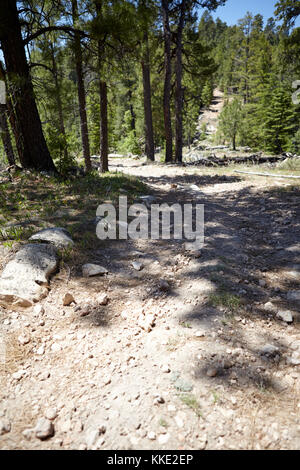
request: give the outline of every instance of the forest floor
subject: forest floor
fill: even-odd
[[[66,196],[62,215],[47,223],[69,228],[76,222],[72,233],[77,249],[65,256],[61,271],[53,277],[48,297],[41,302],[45,310],[16,312],[0,309],[1,329],[6,345],[5,361],[0,362],[1,381],[0,392],[1,449],[300,449],[300,308],[289,292],[299,290],[300,268],[300,185],[278,178],[238,177],[231,168],[219,170],[144,163],[127,159],[111,159],[110,170],[124,173],[128,193],[136,190],[136,200],[141,193],[154,195],[157,203],[197,203],[205,205],[205,244],[199,257],[187,251],[183,240],[99,241],[95,235],[95,226],[83,222],[78,213],[88,211],[87,221],[95,209],[91,194],[74,201]],[[55,435],[41,442],[31,430],[42,416],[53,421]],[[106,277],[82,278],[81,265],[85,262],[99,263],[110,271]],[[15,247],[2,243],[0,255],[4,265]],[[290,311],[295,321],[288,325],[277,317],[278,311]],[[74,295],[76,305],[63,307],[65,293]],[[96,298],[105,292],[109,299],[107,305],[99,305]],[[148,331],[143,327],[148,316],[156,321]],[[133,260],[142,263],[143,269],[137,272],[132,265]],[[79,305],[90,314],[80,317]],[[113,177],[106,187],[109,195],[113,184]],[[16,193],[21,182],[13,181]],[[28,339],[20,345],[20,336]]]

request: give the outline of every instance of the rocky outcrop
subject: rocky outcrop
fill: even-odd
[[[48,291],[48,283],[50,275],[57,269],[58,263],[58,256],[54,246],[47,244],[27,244],[20,249],[12,260],[5,267],[0,278],[0,305],[6,308],[17,309],[29,307],[47,295]]]

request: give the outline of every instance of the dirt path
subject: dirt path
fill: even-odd
[[[223,92],[218,89],[214,89],[214,95],[213,100],[209,108],[205,110],[199,117],[199,121],[198,123],[197,130],[201,132],[203,124],[206,124],[206,129],[209,134],[215,134],[217,128],[219,116],[222,110],[224,103],[224,96]]]
[[[134,160],[113,160],[111,169],[137,175],[147,183],[157,202],[196,202],[205,204],[205,246],[199,259],[186,251],[182,241],[123,241],[104,243],[100,251],[89,252],[86,262],[98,262],[109,269],[107,278],[84,278],[63,272],[56,276],[49,296],[43,303],[45,313],[17,313],[1,312],[2,327],[8,340],[7,361],[1,372],[0,420],[3,426],[10,424],[12,429],[0,437],[0,448],[20,449],[300,449],[300,349],[299,304],[287,301],[287,292],[299,290],[300,266],[299,235],[299,190],[285,191],[266,185],[264,179],[246,180],[232,176],[222,177],[173,166],[142,165]],[[42,416],[52,418],[55,430],[53,438],[41,442],[30,430]],[[71,292],[79,305],[86,305],[90,315],[81,318],[77,307],[61,307],[65,292]],[[295,320],[291,326],[275,317],[279,310],[291,310]],[[97,295],[104,292],[110,297],[106,306],[97,306]],[[138,272],[132,268],[131,261],[143,262],[144,268]],[[28,335],[28,344],[20,345],[17,339],[21,335]],[[154,319],[156,323],[149,332],[142,327]]]

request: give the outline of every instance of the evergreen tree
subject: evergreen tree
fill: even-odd
[[[267,137],[266,149],[274,153],[280,153],[289,150],[291,144],[290,137],[295,126],[295,120],[294,109],[292,108],[291,93],[287,92],[286,89],[280,86],[273,92],[269,107],[266,110],[266,139]]]
[[[226,103],[221,113],[219,121],[219,131],[223,136],[227,141],[227,139],[231,141],[233,150],[236,150],[237,137],[242,126],[242,104],[239,98],[235,98],[231,101]]]

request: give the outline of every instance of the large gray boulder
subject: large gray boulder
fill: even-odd
[[[73,246],[74,243],[69,233],[66,229],[58,227],[53,227],[55,228],[50,228],[44,229],[38,232],[31,236],[29,240],[36,241],[40,241],[50,243],[59,248],[65,248],[69,246]]]
[[[46,244],[29,244],[22,247],[12,260],[5,267],[0,278],[0,306],[14,310],[29,307],[46,296],[48,292],[47,288],[50,275],[57,269],[58,263],[58,256],[54,246]]]

